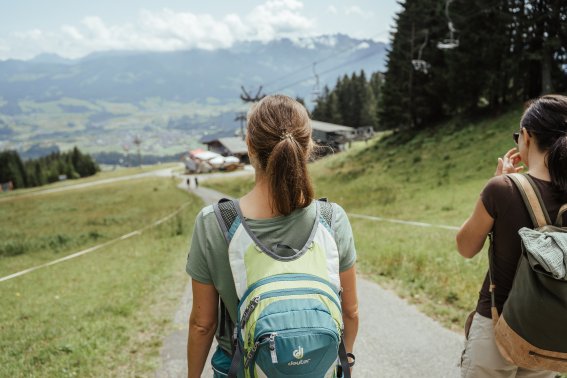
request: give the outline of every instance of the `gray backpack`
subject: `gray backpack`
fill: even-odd
[[[567,227],[563,227],[562,217],[567,209],[567,203],[561,207],[555,225],[552,225],[537,187],[529,176],[520,174],[510,174],[509,176],[519,189],[534,225],[534,229],[524,228],[519,230],[522,246],[522,251],[512,287],[500,316],[495,307],[493,276],[492,275],[494,262],[492,244],[489,253],[489,268],[490,288],[492,299],[492,317],[495,324],[494,328],[496,343],[503,357],[515,365],[528,369],[567,372]]]

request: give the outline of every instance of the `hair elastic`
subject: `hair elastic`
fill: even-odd
[[[291,141],[293,138],[293,134],[289,132],[287,132],[283,134],[280,137],[281,140],[283,140],[287,138],[289,138]]]

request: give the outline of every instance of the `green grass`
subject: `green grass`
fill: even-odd
[[[0,256],[2,276],[19,269],[57,258],[149,224],[167,215],[189,200],[189,206],[170,220],[137,236],[82,256],[0,283],[1,312],[0,317],[0,377],[62,377],[151,376],[159,363],[159,351],[163,338],[172,331],[171,321],[187,280],[184,270],[188,241],[194,217],[201,205],[201,201],[176,188],[172,180],[146,179],[71,192],[0,204],[4,218],[18,218],[17,225],[11,226],[9,221],[3,221],[0,230],[11,233],[9,238],[2,236],[1,241],[28,242],[30,249],[16,256]],[[69,240],[59,249],[37,248],[48,240],[58,240],[57,235],[62,235]],[[102,235],[95,240],[87,236],[95,231]]]
[[[4,216],[0,220],[0,255],[3,259],[0,268],[0,275],[6,275],[34,265],[59,258],[84,247],[101,243],[140,228],[171,213],[177,207],[184,196],[181,192],[171,195],[172,187],[176,183],[171,180],[155,178],[151,179],[140,179],[97,186],[76,191],[68,191],[37,196],[0,203],[0,207]]]
[[[332,156],[311,164],[310,168],[318,197],[326,197],[340,204],[350,213],[455,226],[460,226],[470,214],[485,183],[493,175],[497,159],[513,146],[511,134],[517,129],[521,113],[520,109],[477,122],[455,121],[425,131],[396,133],[366,144],[358,143],[349,151]],[[402,296],[420,305],[423,310],[453,329],[460,329],[466,315],[475,307],[478,294],[487,266],[485,252],[470,260],[463,259],[455,249],[455,231],[395,224],[358,219],[351,217],[358,254],[358,266],[362,273],[386,286],[392,287]],[[229,181],[209,180],[202,183],[238,198],[252,186],[253,177],[233,178]]]
[[[92,176],[78,179],[61,181],[38,187],[21,189],[9,192],[0,192],[0,202],[3,198],[12,197],[17,197],[26,195],[30,193],[40,192],[47,189],[57,188],[97,181],[105,179],[116,178],[140,174],[163,169],[175,169],[179,167],[180,163],[164,163],[162,164],[158,164],[139,167],[135,167],[119,168],[115,170],[101,171]]]

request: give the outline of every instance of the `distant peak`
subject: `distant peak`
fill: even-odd
[[[29,60],[30,62],[41,63],[46,63],[67,64],[73,62],[73,60],[62,57],[59,55],[55,53],[42,53],[37,55],[33,58]]]

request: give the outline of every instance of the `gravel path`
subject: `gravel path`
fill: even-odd
[[[353,373],[355,377],[425,377],[430,378],[459,377],[458,365],[463,342],[462,336],[446,329],[438,323],[420,312],[412,305],[401,299],[392,292],[384,289],[378,285],[359,276],[358,285],[360,323],[359,332],[355,345],[356,364]],[[191,306],[192,295],[189,283],[174,318],[176,330],[165,338],[161,353],[163,365],[156,372],[156,377],[187,377],[186,359],[187,321]],[[211,189],[201,187],[191,189],[203,199],[205,203],[213,203],[223,195]],[[208,361],[203,377],[212,377],[210,366]]]

